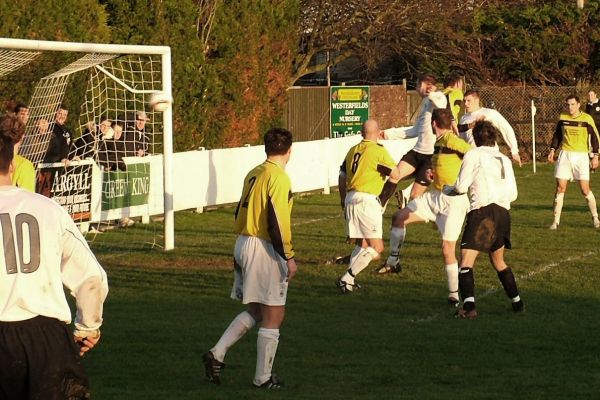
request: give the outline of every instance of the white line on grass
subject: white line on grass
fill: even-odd
[[[553,268],[562,264],[582,259],[590,256],[596,253],[595,251],[590,251],[576,256],[569,257],[565,259],[547,264],[539,268],[517,276],[517,283],[523,282],[528,280],[536,275],[547,272]],[[434,321],[443,315],[447,315],[447,312],[432,314],[426,317],[410,320],[413,323],[424,323]],[[500,285],[487,290],[482,294],[477,296],[477,298],[485,298],[500,291],[502,289]]]
[[[338,214],[338,215],[313,219],[300,221],[301,222],[292,223],[292,227],[309,224],[312,223],[319,222],[332,219],[342,219],[342,216]]]

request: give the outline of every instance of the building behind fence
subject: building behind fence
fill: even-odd
[[[584,111],[589,87],[520,87],[480,87],[481,106],[496,109],[508,120],[515,132],[523,161],[531,161],[533,156],[532,133],[532,99],[537,110],[535,117],[536,151],[536,160],[544,161],[549,151],[552,136],[560,114],[565,111],[565,98],[572,93],[580,97],[582,111]],[[286,118],[286,126],[294,133],[296,141],[306,141],[329,137],[330,121],[329,87],[295,87],[289,89]],[[370,117],[378,120],[382,128],[411,125],[417,115],[421,100],[416,91],[407,91],[404,86],[370,86]]]

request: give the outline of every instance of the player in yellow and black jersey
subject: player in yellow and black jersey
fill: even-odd
[[[356,245],[351,255],[348,270],[337,280],[336,285],[342,293],[348,293],[360,287],[355,281],[356,275],[366,268],[371,261],[378,259],[384,247],[382,237],[382,207],[378,196],[381,192],[388,174],[398,180],[399,174],[396,163],[385,148],[377,142],[381,132],[378,123],[373,120],[368,120],[363,124],[362,133],[364,139],[349,150],[341,167],[340,176],[340,198],[344,209],[348,235],[350,239],[354,240]]]
[[[463,78],[458,73],[451,73],[444,79],[444,88],[443,93],[447,99],[447,108],[451,111],[453,119],[452,129],[458,136],[458,123],[460,119],[464,96],[463,90],[464,84]]]
[[[559,228],[560,220],[565,192],[569,181],[578,180],[581,191],[585,198],[593,218],[593,224],[595,228],[600,228],[595,197],[591,190],[589,182],[590,178],[590,165],[593,171],[598,167],[598,155],[600,144],[600,139],[597,128],[592,117],[580,110],[581,103],[576,95],[570,95],[565,99],[568,112],[561,114],[554,133],[548,158],[549,162],[554,163],[555,153],[560,147],[560,151],[556,161],[554,174],[556,179],[556,187],[554,203],[554,220],[550,227],[551,231]]]
[[[282,384],[281,380],[271,372],[279,341],[279,329],[284,319],[288,284],[295,274],[297,269],[291,239],[291,224],[290,220],[292,207],[291,182],[284,169],[291,155],[292,136],[290,132],[284,129],[275,128],[268,131],[264,137],[265,149],[267,160],[250,171],[245,178],[241,197],[235,212],[235,231],[238,235],[234,252],[234,281],[231,297],[240,300],[247,305],[247,310],[237,315],[212,349],[203,354],[202,358],[209,381],[216,384],[221,384],[220,376],[225,365],[224,360],[227,351],[257,323],[262,324],[258,331],[256,368],[253,383],[256,387],[268,389],[279,388]]]

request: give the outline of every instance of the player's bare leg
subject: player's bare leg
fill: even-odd
[[[458,295],[459,287],[458,276],[459,274],[458,261],[456,257],[456,241],[452,241],[442,240],[442,252],[445,264],[445,270],[447,278],[448,288],[449,292],[448,297],[448,304],[453,307],[458,306],[459,302],[459,293]]]
[[[500,281],[507,295],[511,301],[512,311],[519,312],[523,311],[524,307],[522,300],[520,298],[516,282],[511,268],[506,265],[504,258],[504,247],[489,253],[489,257],[490,261],[497,272]]]
[[[564,195],[567,189],[568,181],[561,179],[556,179],[556,189],[555,193],[554,206],[553,210],[554,218],[552,225],[550,227],[551,230],[555,230],[559,227],[564,198]]]
[[[460,318],[475,319],[477,316],[477,312],[475,308],[474,281],[473,267],[479,253],[477,250],[469,249],[462,249],[461,254],[461,260],[459,274],[459,290],[463,303],[462,307],[458,310],[457,315]]]
[[[355,257],[353,257],[345,274],[339,278],[336,284],[342,293],[347,293],[359,288],[361,287],[355,283],[355,277],[368,266],[371,261],[380,259],[379,258],[384,249],[383,239],[379,238],[363,238],[361,241],[361,249]]]
[[[277,376],[272,374],[272,368],[274,359],[276,354],[280,336],[279,329],[285,317],[285,306],[272,306],[260,304],[260,311],[262,318],[262,324],[258,331],[257,344],[257,355],[255,375],[253,383],[256,387],[273,388],[278,388],[282,383]]]
[[[390,255],[383,266],[382,266],[376,271],[378,274],[395,273],[401,272],[401,266],[399,260],[399,253],[405,239],[406,233],[406,225],[416,222],[425,222],[408,208],[405,207],[394,214],[392,218],[392,226],[390,234]]]
[[[589,180],[580,180],[579,183],[581,192],[585,199],[590,210],[593,220],[593,224],[595,228],[600,228],[600,221],[598,217],[598,214],[596,200],[594,195],[590,188]]]

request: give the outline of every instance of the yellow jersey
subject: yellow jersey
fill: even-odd
[[[448,102],[447,103],[447,107],[451,110],[454,120],[458,123],[462,105],[464,97],[462,90],[454,88],[447,88],[443,90],[443,94],[447,97]]]
[[[282,166],[270,160],[266,160],[248,173],[245,179],[241,197],[235,211],[234,232],[240,235],[259,237],[272,243],[275,251],[285,259],[288,260],[294,257],[294,252],[291,241],[291,213],[293,202],[291,187],[291,181]]]
[[[346,187],[347,191],[356,191],[376,195],[380,194],[388,174],[383,171],[388,171],[395,167],[395,162],[383,145],[373,141],[364,139],[359,143],[351,148],[347,154],[341,169],[346,175]]]
[[[561,114],[552,139],[551,148],[558,149],[561,145],[563,150],[586,153],[590,152],[594,153],[598,153],[599,149],[600,141],[598,130],[592,117],[586,113],[582,112],[576,117],[572,117],[568,114]]]
[[[449,131],[438,137],[435,146],[436,151],[432,159],[432,163],[434,175],[434,180],[433,182],[434,188],[441,191],[444,185],[452,185],[456,182],[462,162],[463,155],[474,147],[473,146],[450,131]]]
[[[12,175],[11,179],[13,185],[21,188],[31,192],[35,192],[35,169],[31,161],[19,155],[15,155],[14,159],[15,165],[15,169]]]

